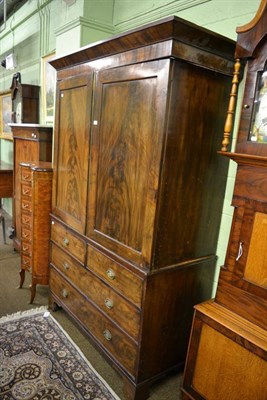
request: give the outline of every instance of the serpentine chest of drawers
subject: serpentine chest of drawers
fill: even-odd
[[[142,400],[148,397],[150,384],[174,368],[183,367],[193,314],[193,305],[211,296],[216,255],[216,248],[228,166],[228,161],[219,159],[216,153],[220,141],[232,78],[234,46],[232,41],[172,16],[159,22],[87,47],[69,55],[50,61],[57,71],[53,193],[52,210],[50,278],[51,308],[56,303],[64,308],[87,333],[89,337],[123,377],[125,398]]]

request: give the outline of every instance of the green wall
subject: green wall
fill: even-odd
[[[17,58],[17,68],[11,72],[0,67],[0,91],[9,89],[14,72],[21,71],[22,83],[37,84],[41,86],[41,58],[55,51],[57,55],[71,52],[87,44],[107,38],[144,24],[172,15],[176,15],[187,20],[235,40],[236,36],[235,28],[252,20],[260,4],[260,0],[117,0],[29,0],[7,20],[6,25],[1,25],[0,40],[0,60],[4,59],[9,53],[14,52]],[[218,266],[223,265],[230,229],[233,210],[231,206],[231,201],[235,176],[235,165],[231,162],[225,199],[221,226],[217,250],[218,258]],[[13,159],[13,142],[6,140],[0,140],[1,150],[1,159],[11,163]],[[4,207],[11,215],[12,211],[12,199],[4,199]],[[236,122],[237,127],[242,93],[242,85],[241,83]],[[215,290],[219,267],[214,282]],[[42,116],[40,112],[40,122],[45,123]]]

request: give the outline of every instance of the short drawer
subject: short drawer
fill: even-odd
[[[21,252],[26,255],[31,256],[32,254],[32,247],[30,243],[24,240],[22,240],[21,243]]]
[[[26,185],[27,184],[22,184],[21,187],[21,196],[27,196],[32,197],[32,186]]]
[[[27,229],[24,227],[22,227],[21,234],[22,241],[23,240],[29,242],[33,241],[32,240],[32,231]]]
[[[103,311],[107,315],[115,321],[125,331],[136,340],[138,339],[140,320],[140,313],[138,309],[116,293],[108,286],[86,269],[57,247],[52,245],[51,256],[52,264],[71,280],[71,282]]]
[[[85,262],[86,246],[85,242],[73,234],[57,222],[52,219],[51,232],[51,240],[61,247],[69,252],[80,261],[83,263]]]
[[[142,294],[143,281],[136,275],[127,270],[126,268],[119,264],[115,262],[103,254],[92,247],[93,246],[88,245],[88,253],[87,264],[89,268],[102,278],[110,285],[121,293],[140,308],[141,308]]]
[[[31,229],[32,225],[32,218],[30,214],[26,212],[22,212],[21,217],[21,224],[25,227],[27,228],[25,229]]]
[[[23,168],[22,166],[21,171],[21,179],[22,183],[25,182],[31,183],[32,177],[32,173],[30,169],[28,168]]]
[[[21,268],[26,270],[31,271],[32,265],[32,261],[31,257],[27,256],[23,254],[21,256]]]
[[[50,289],[52,294],[59,300],[60,304],[72,313],[89,332],[94,337],[96,341],[102,345],[110,356],[116,359],[118,363],[122,365],[126,371],[133,376],[135,375],[136,362],[138,353],[138,349],[134,341],[121,332],[116,325],[111,322],[76,290],[61,276],[52,268],[50,270]]]
[[[23,198],[21,200],[21,207],[22,211],[25,211],[32,212],[32,202],[29,200],[27,200]]]

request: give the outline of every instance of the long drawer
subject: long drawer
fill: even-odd
[[[102,282],[102,281],[67,254],[55,245],[52,245],[51,252],[51,258],[52,264],[64,274],[79,290],[99,307],[107,315],[119,325],[125,331],[136,340],[138,339],[140,320],[140,311],[133,305],[119,295],[108,285]]]
[[[103,345],[108,353],[123,367],[134,377],[135,372],[138,349],[135,343],[107,318],[102,314],[71,285],[51,266],[50,273],[50,288],[51,292],[59,301],[61,305],[69,310],[91,334],[95,339]]]
[[[86,249],[86,245],[84,241],[75,235],[67,229],[62,225],[56,221],[52,220],[51,231],[51,237],[52,241],[62,248],[66,250],[83,263],[85,262]]]
[[[112,260],[88,244],[88,251],[87,264],[90,269],[99,276],[106,282],[113,287],[129,299],[141,309],[143,281],[136,275],[132,273],[121,265]]]

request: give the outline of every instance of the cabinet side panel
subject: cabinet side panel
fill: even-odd
[[[219,148],[224,125],[227,102],[229,97],[230,83],[229,77],[195,66],[178,61],[174,63],[169,114],[169,121],[163,172],[161,177],[160,202],[157,230],[157,238],[155,250],[155,266],[160,267],[215,253],[216,248],[228,168],[228,162],[224,160],[216,153]]]

